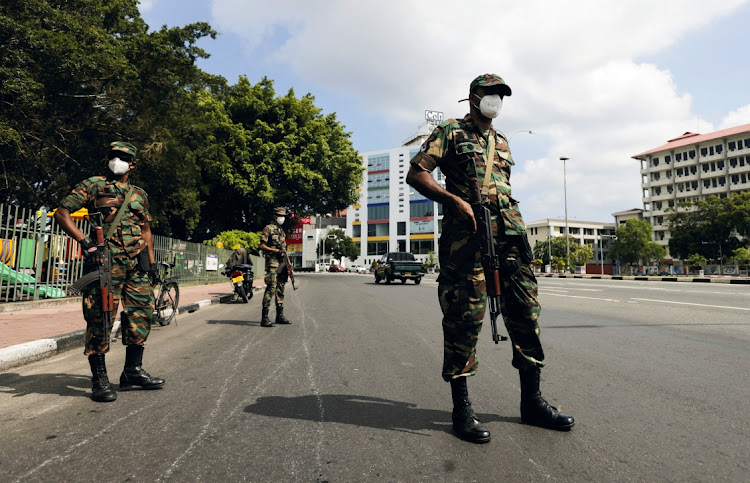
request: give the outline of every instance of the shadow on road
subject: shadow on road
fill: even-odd
[[[451,411],[418,408],[415,404],[372,397],[352,395],[334,395],[312,395],[293,397],[271,396],[257,398],[255,403],[245,407],[244,412],[266,416],[320,422],[332,422],[426,435],[418,431],[433,430],[451,433]],[[498,421],[504,422],[521,423],[520,417],[504,417],[493,414],[476,414],[483,423]]]
[[[235,325],[242,326],[260,326],[260,321],[238,320],[207,320],[206,322],[209,324]]]
[[[19,397],[34,393],[41,394],[52,394],[73,397],[90,396],[91,380],[90,376],[75,375],[69,374],[38,374],[25,376],[15,373],[0,374],[0,393],[13,394],[13,397]]]

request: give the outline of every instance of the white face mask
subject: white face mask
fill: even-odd
[[[492,119],[497,117],[501,109],[503,100],[501,96],[497,94],[487,95],[481,98],[478,108],[483,116]]]
[[[285,221],[285,217],[278,217],[277,216],[276,221],[278,225],[283,225],[284,221]]]
[[[109,169],[116,175],[123,175],[128,172],[130,168],[129,163],[120,159],[116,157],[109,160]]]

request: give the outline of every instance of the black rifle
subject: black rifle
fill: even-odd
[[[281,260],[279,268],[280,272],[283,267],[286,267],[288,277],[291,282],[293,289],[296,290],[294,274],[290,260],[286,251],[281,251],[280,256]]]
[[[487,299],[489,304],[492,333],[492,340],[497,344],[501,341],[507,340],[509,337],[498,334],[497,325],[497,319],[501,312],[501,288],[499,276],[500,261],[496,253],[494,239],[492,234],[491,213],[489,208],[481,202],[481,195],[476,176],[471,178],[471,197],[470,201],[477,227],[475,236],[479,246],[486,282]],[[500,224],[497,232],[502,228]]]
[[[97,248],[97,252],[95,262],[97,265],[97,270],[89,273],[81,277],[69,287],[68,292],[73,295],[81,293],[85,287],[93,283],[98,283],[99,293],[101,300],[102,319],[104,334],[104,339],[109,346],[110,341],[110,329],[112,326],[114,315],[114,293],[112,289],[111,258],[111,253],[109,248],[106,243],[102,226],[94,226]]]

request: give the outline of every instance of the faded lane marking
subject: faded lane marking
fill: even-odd
[[[750,308],[736,307],[728,306],[714,305],[694,303],[682,302],[661,300],[651,299],[638,298],[634,298],[631,300],[639,301],[643,301],[652,302],[673,304],[695,306],[702,307],[717,308],[746,311],[750,311]]]

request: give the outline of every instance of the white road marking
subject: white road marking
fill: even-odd
[[[736,310],[746,311],[750,311],[750,308],[728,306],[714,305],[694,303],[672,301],[651,299],[639,298],[634,298],[631,300],[640,301],[653,302],[662,303],[684,305],[704,307],[717,308]]]
[[[602,298],[582,296],[568,295],[569,294],[550,293],[542,291],[538,293],[554,296],[558,296],[568,298],[576,298],[581,299],[598,300],[619,303],[620,300],[611,299],[607,298]]]

